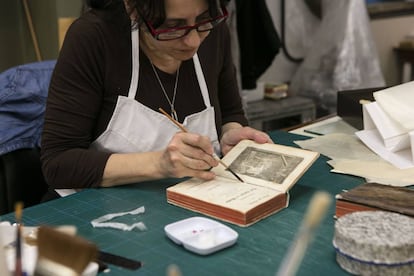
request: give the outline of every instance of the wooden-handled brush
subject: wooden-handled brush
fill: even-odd
[[[15,210],[16,228],[16,242],[15,253],[16,251],[15,258],[15,270],[14,274],[15,276],[19,276],[23,275],[22,264],[22,247],[21,234],[22,236],[21,224],[23,208],[23,203],[21,202],[16,202],[15,206]]]
[[[41,276],[62,275],[80,275],[85,269],[88,264],[96,259],[98,250],[96,245],[81,237],[68,234],[47,226],[39,226],[37,237],[38,247],[38,258],[35,270],[35,275]]]
[[[159,111],[164,114],[167,118],[184,132],[188,133],[188,130],[182,125],[172,117],[165,111],[161,108],[159,108]],[[223,162],[215,153],[212,154],[213,158],[214,158],[228,171],[241,182],[244,182],[240,177]]]
[[[173,264],[170,264],[167,268],[166,276],[181,276],[182,274],[180,269],[177,265]]]
[[[330,195],[326,192],[318,191],[313,197],[310,203],[305,217],[294,241],[290,247],[288,252],[283,260],[281,265],[276,275],[279,276],[288,276],[295,275],[298,268],[306,251],[308,245],[313,237],[315,230],[320,223],[324,216],[330,204],[332,199]]]

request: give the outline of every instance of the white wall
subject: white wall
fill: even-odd
[[[404,16],[371,20],[371,29],[373,38],[374,38],[379,61],[386,85],[395,85],[400,83],[400,70],[398,66],[396,55],[392,49],[409,33],[414,33],[414,15],[409,16]],[[260,77],[259,81],[266,82],[273,82],[280,83],[289,81],[297,68],[297,64],[291,62],[280,52],[274,60],[272,64],[266,72]],[[305,46],[299,37],[309,35],[312,25],[317,24],[315,21],[307,27],[305,23],[305,31],[299,34],[288,30],[291,28],[292,20],[289,24],[289,18],[286,18],[287,30],[286,28],[287,43],[291,56],[300,57],[304,55]],[[276,28],[280,35],[280,0],[266,0],[267,4]],[[291,10],[294,5],[298,5],[302,11],[306,9],[303,0],[290,0],[286,2],[286,8],[290,13],[295,12]],[[303,18],[294,17],[296,22],[295,24],[303,24]],[[312,14],[306,14],[306,21],[312,18]]]
[[[313,24],[306,25],[304,22],[312,21],[313,15],[309,12],[304,19],[303,13],[306,13],[307,9],[306,5],[303,0],[290,0],[285,2],[285,6],[286,10],[289,15],[285,16],[286,44],[291,55],[295,57],[303,57],[305,49],[307,45],[303,45],[304,41],[301,37],[308,35],[310,31],[302,31],[306,26],[310,27],[317,22],[312,22]],[[280,83],[288,82],[297,68],[298,64],[290,61],[286,58],[280,49],[279,53],[274,59],[272,64],[266,72],[260,77],[259,82]],[[267,5],[277,32],[281,37],[280,19],[281,21],[280,10],[280,0],[266,0]],[[289,18],[295,18],[295,20],[289,20]],[[301,30],[300,34],[297,30]]]
[[[414,15],[409,16],[405,16],[389,18],[371,20],[371,30],[376,44],[382,71],[387,85],[392,86],[400,83],[400,74],[398,66],[396,54],[393,52],[393,48],[397,46],[402,39],[407,35],[414,32]]]

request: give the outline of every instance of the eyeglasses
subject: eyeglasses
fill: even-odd
[[[160,41],[166,41],[173,40],[181,38],[185,36],[194,29],[198,32],[206,32],[211,30],[222,22],[228,17],[228,13],[225,7],[222,7],[222,14],[212,19],[200,22],[194,25],[190,26],[174,27],[175,28],[160,29],[158,30],[153,27],[152,23],[144,19],[143,20],[151,34],[154,38]]]

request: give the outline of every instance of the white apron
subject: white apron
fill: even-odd
[[[149,108],[134,99],[137,91],[139,75],[139,40],[138,29],[131,32],[132,46],[132,77],[128,97],[122,96],[118,96],[117,103],[112,117],[107,128],[91,145],[91,147],[102,151],[121,153],[140,152],[157,151],[165,148],[175,133],[181,130],[164,115]],[[212,142],[213,147],[216,154],[220,155],[220,147],[216,129],[214,108],[210,103],[208,91],[198,56],[195,53],[193,60],[198,81],[204,102],[206,107],[203,111],[187,116],[182,124],[190,132],[197,133],[209,137]]]

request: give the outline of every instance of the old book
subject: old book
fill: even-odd
[[[167,188],[167,201],[172,204],[222,220],[242,226],[248,226],[288,206],[289,202],[289,190],[298,180],[318,157],[319,153],[293,147],[274,144],[258,144],[245,139],[235,146],[222,160],[226,165],[242,179],[243,183],[238,180],[221,165],[212,169],[218,175],[214,180],[208,181],[192,178]]]
[[[409,188],[401,187],[397,187],[374,183],[364,183],[348,191],[344,191],[336,196],[336,209],[335,216],[340,217],[348,213],[357,211],[374,210],[379,210],[390,211],[399,213],[410,216],[414,216],[414,190]]]
[[[277,85],[273,84],[265,84],[264,95],[265,98],[274,100],[278,100],[284,98],[286,98],[288,95],[288,91],[289,87],[288,84],[281,84]]]

